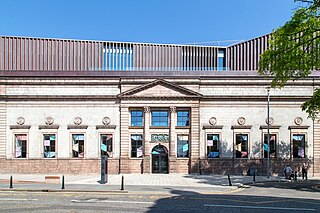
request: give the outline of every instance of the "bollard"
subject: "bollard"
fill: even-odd
[[[121,191],[125,190],[124,189],[124,176],[122,175],[121,187]]]
[[[253,182],[257,181],[256,180],[256,172],[254,170],[253,177]]]
[[[294,181],[297,181],[297,171],[295,171],[294,174]]]
[[[228,174],[229,187],[230,186],[232,186],[231,179],[230,180],[230,175]]]
[[[65,189],[64,176],[63,174],[62,179],[62,185],[61,189]]]
[[[307,172],[305,172],[305,176],[306,180],[308,180],[307,176]]]
[[[13,179],[11,175],[10,178],[10,184],[9,188],[12,189],[13,189]]]

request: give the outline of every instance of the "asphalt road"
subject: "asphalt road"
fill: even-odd
[[[75,193],[57,192],[53,193],[37,192],[18,192],[6,191],[0,192],[0,212],[66,212],[70,213],[79,212],[176,212],[249,212],[274,212],[288,213],[297,212],[320,212],[320,191],[314,187],[317,183],[313,182],[297,183],[285,183],[258,183],[246,188],[223,193],[201,194],[187,189],[181,190],[173,190],[169,193],[134,192],[123,194],[89,193]]]

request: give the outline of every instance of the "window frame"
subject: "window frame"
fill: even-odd
[[[234,133],[234,157],[238,159],[249,159],[250,141],[250,134],[247,132],[238,132]],[[241,143],[241,149],[240,151],[236,148],[240,145],[237,144],[237,135],[247,135],[246,151],[245,149],[244,152],[242,148],[243,146]],[[247,153],[245,157],[242,157],[242,156],[245,151]],[[240,158],[238,152],[240,152]]]
[[[306,159],[307,153],[306,155],[307,149],[307,132],[292,132],[291,135],[291,141],[290,139],[291,145],[291,154],[292,152],[291,157],[294,159]],[[304,154],[303,157],[301,157],[295,156],[294,141],[294,136],[297,135],[304,135],[304,136],[303,140],[304,138],[303,144],[304,142],[303,146],[304,144],[303,150]],[[299,150],[297,150],[297,155],[299,155]]]
[[[86,154],[86,148],[85,143],[86,145],[86,134],[82,132],[72,132],[74,133],[70,133],[71,139],[71,158],[76,159],[81,159],[85,158]],[[73,135],[83,135],[83,156],[80,156],[79,158],[80,151],[78,151],[78,156],[74,156],[74,153],[73,146],[76,145],[72,142],[74,142],[73,138]]]
[[[130,126],[133,127],[143,127],[144,125],[144,111],[141,109],[131,109],[130,112]],[[141,125],[133,125],[133,120],[136,120],[132,118],[141,118]],[[141,112],[141,116],[133,116],[132,113],[135,112]],[[135,122],[135,124],[137,123],[139,122]]]
[[[44,159],[56,159],[57,157],[57,133],[55,132],[43,132],[42,135],[42,146],[43,152],[42,154]],[[46,157],[45,154],[45,148],[44,144],[45,140],[45,135],[53,135],[55,136],[54,145],[54,157]],[[51,145],[51,141],[50,139],[50,143]]]
[[[176,154],[177,158],[190,158],[190,135],[188,134],[177,134],[176,150]],[[188,138],[187,145],[188,143],[188,150],[186,155],[179,156],[179,142],[182,142],[179,140],[179,136],[183,136],[181,137],[187,136]],[[182,153],[183,151],[183,147],[185,144],[182,147]]]
[[[221,133],[212,132],[208,132],[207,134],[206,132],[206,156],[208,159],[219,158],[220,158],[220,145],[221,137]],[[214,144],[213,137],[214,135],[218,136],[218,141],[215,143],[217,143],[216,147],[217,147],[215,151],[214,149],[210,151],[209,151],[209,147],[214,147],[214,145],[213,146],[208,146],[208,141],[209,141],[208,139],[209,135],[212,135],[212,139],[213,143]],[[216,153],[217,151],[218,155],[213,154],[213,156],[209,157],[210,156],[210,152],[214,152]]]
[[[136,159],[138,159],[143,158],[144,152],[144,148],[143,143],[144,145],[144,139],[143,134],[136,133],[132,133],[131,135],[130,133],[130,157]],[[132,138],[132,136],[141,136],[141,144],[140,146],[136,144],[135,144],[133,147],[133,142],[134,142]],[[141,156],[138,157],[138,148],[141,147],[142,147],[142,152]],[[135,140],[136,143],[138,143],[136,142],[140,140],[136,140]],[[132,154],[135,153],[135,156]],[[135,150],[132,149],[136,148],[135,149]]]
[[[14,144],[13,151],[14,149],[13,155],[15,159],[28,159],[29,157],[29,134],[26,132],[14,132],[13,134],[14,140]],[[26,139],[26,143],[25,148],[26,148],[25,153],[25,157],[22,157],[22,149],[21,152],[21,157],[17,157],[17,136],[19,135],[25,135]]]
[[[270,158],[274,158],[274,159],[278,158],[278,133],[272,132],[269,133],[270,134]],[[267,156],[267,152],[264,148],[264,144],[267,144],[267,139],[268,133],[265,132],[263,132],[263,136],[262,151],[263,149],[262,154],[262,158],[266,158],[265,159],[269,156]],[[275,137],[274,148],[272,151],[271,146],[272,148],[271,143],[271,139],[274,135]],[[274,156],[271,155],[274,153]]]
[[[99,135],[99,141],[100,147],[99,145],[100,151],[100,156],[102,156],[109,155],[107,156],[111,158],[113,156],[114,148],[114,135],[113,133],[105,132],[100,132]],[[104,135],[111,135],[112,137],[111,146],[109,146],[106,144],[107,146],[107,151],[103,151],[101,150],[102,140],[102,136]],[[111,152],[108,148],[111,147]],[[108,141],[105,142],[108,143]],[[104,152],[106,153],[103,153]]]
[[[151,126],[154,127],[169,127],[169,115],[170,117],[169,110],[167,109],[154,109],[152,110],[151,111]],[[165,112],[168,114],[165,116],[155,116],[152,114],[157,112]],[[154,123],[161,124],[162,121],[161,120],[161,118],[166,118],[166,120],[167,121],[163,121],[167,123],[165,124],[167,125],[154,125]],[[155,118],[158,118],[159,120],[160,121],[154,121]]]
[[[190,125],[190,118],[191,118],[190,114],[190,110],[184,109],[178,109],[176,113],[177,117],[176,122],[176,126],[179,127],[189,127]],[[179,112],[180,113],[183,112],[187,112],[188,114],[188,116],[179,116]],[[183,122],[187,122],[186,125],[179,125],[179,122]],[[183,119],[181,120],[183,121],[179,121],[179,118],[181,118]],[[184,120],[183,118],[186,118],[188,119],[186,120]]]

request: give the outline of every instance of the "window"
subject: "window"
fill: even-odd
[[[190,115],[189,111],[177,111],[177,126],[189,126]]]
[[[142,126],[143,124],[143,111],[141,110],[132,110],[131,113],[131,126]]]
[[[189,136],[187,135],[178,135],[177,138],[177,157],[189,157]]]
[[[219,156],[219,134],[207,134],[207,157],[210,158],[218,158]]]
[[[271,134],[269,135],[270,137],[269,143],[270,145],[270,151],[269,149],[270,154],[270,158],[275,158],[276,156],[276,149],[277,139],[277,135],[275,134]],[[268,156],[268,134],[264,134],[264,149],[263,147],[264,153],[264,158],[267,158]]]
[[[236,158],[248,158],[248,134],[236,134]]]
[[[163,110],[161,111],[152,111],[152,126],[168,126],[168,111]]]
[[[108,155],[107,151],[108,152],[112,152],[113,135],[111,134],[102,134],[100,135],[101,141],[101,155]]]
[[[83,158],[84,156],[84,134],[72,134],[72,157],[77,158]]]
[[[225,53],[225,49],[219,49],[218,52],[218,70],[226,70],[226,66]]]
[[[27,134],[16,134],[15,137],[15,157],[18,158],[26,158],[27,156]]]
[[[132,134],[131,137],[131,157],[140,158],[143,156],[142,135],[140,134]]]
[[[293,134],[293,158],[305,158],[305,134]]]
[[[55,152],[56,135],[54,134],[44,134],[43,137],[44,154],[44,158],[55,158],[56,153]]]

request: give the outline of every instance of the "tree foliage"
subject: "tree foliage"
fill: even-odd
[[[311,74],[312,71],[320,69],[320,0],[295,0],[302,4],[294,13],[291,19],[281,27],[272,32],[268,48],[261,56],[259,64],[259,73],[262,75],[271,75],[273,78],[272,87],[283,87],[289,79],[294,80],[305,77]],[[320,111],[320,89],[317,89],[311,99],[302,105],[302,109],[308,113],[310,117],[315,118]]]

